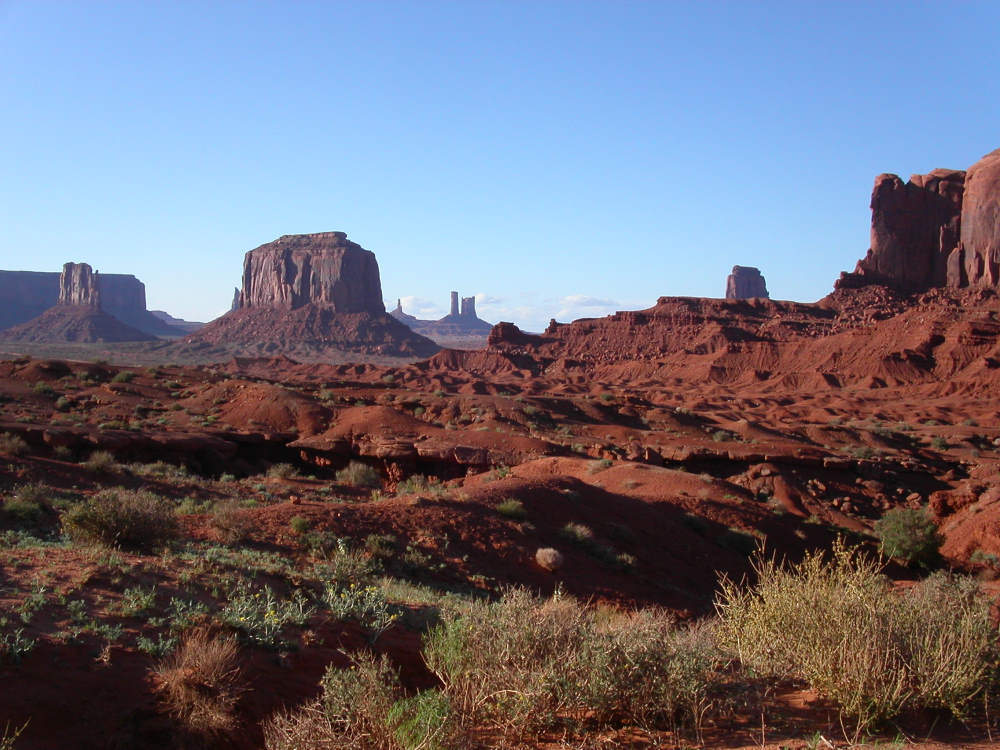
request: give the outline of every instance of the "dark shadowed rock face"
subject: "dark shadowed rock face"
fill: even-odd
[[[949,257],[948,282],[950,286],[1000,286],[1000,149],[992,152],[970,167],[967,173],[961,223],[961,246]]]
[[[309,304],[329,305],[339,313],[384,313],[378,265],[373,253],[348,240],[344,232],[328,232],[319,234],[287,235],[248,252],[244,262],[243,285],[238,308],[267,308],[296,309]]]
[[[90,307],[96,309],[100,308],[100,292],[98,286],[98,274],[94,272],[89,264],[68,262],[64,264],[59,283],[59,294],[57,304],[62,305],[77,305]]]
[[[770,298],[766,286],[765,280],[758,268],[735,265],[727,279],[726,292],[726,299]]]

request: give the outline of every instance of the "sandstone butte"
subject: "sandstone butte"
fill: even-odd
[[[101,293],[98,274],[86,263],[66,263],[59,277],[59,290],[56,304],[37,317],[19,325],[0,332],[0,338],[10,341],[40,343],[81,342],[87,343],[108,342],[153,341],[156,337],[123,322],[104,311],[101,305]]]
[[[247,252],[244,261],[242,289],[234,301],[234,309],[186,338],[184,343],[244,347],[264,351],[319,353],[326,349],[398,356],[429,356],[440,349],[432,341],[412,331],[385,311],[377,261],[374,254],[348,239],[345,232],[326,232],[317,234],[287,235]]]
[[[730,300],[739,299],[762,298],[770,298],[767,290],[765,280],[758,268],[735,265],[727,279],[725,298]]]

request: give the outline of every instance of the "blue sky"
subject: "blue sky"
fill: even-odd
[[[720,296],[732,264],[760,266],[774,298],[814,301],[867,250],[871,181],[881,171],[907,175],[941,166],[963,168],[1000,145],[1000,4],[921,2],[353,2],[0,2],[0,269],[57,270],[65,260],[86,261],[105,273],[133,273],[146,283],[149,306],[189,319],[207,320],[227,310],[247,250],[286,234],[340,229],[379,257],[385,300],[426,318],[445,314],[450,290],[478,297],[481,318],[510,320],[537,331],[553,316],[562,320],[650,306],[659,295]]]

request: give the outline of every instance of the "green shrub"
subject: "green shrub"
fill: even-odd
[[[831,560],[818,553],[809,554],[798,564],[786,566],[758,557],[754,563],[757,585],[746,589],[724,579],[716,605],[719,618],[717,631],[721,644],[732,651],[744,667],[763,677],[804,680],[825,698],[839,704],[842,715],[854,720],[858,733],[911,709],[946,709],[961,717],[974,699],[984,697],[993,680],[998,651],[996,630],[991,625],[988,599],[979,592],[974,582],[937,576],[901,594],[893,592],[878,563],[837,542]]]
[[[428,477],[418,474],[413,475],[398,483],[397,488],[397,494],[429,493],[435,495],[439,495],[444,494],[445,488],[437,477]]]
[[[116,375],[112,378],[112,382],[119,383],[128,383],[135,379],[136,373],[132,371],[122,370],[115,374]]]
[[[247,641],[270,649],[283,645],[279,635],[287,625],[304,626],[313,611],[302,592],[296,589],[288,600],[281,598],[268,586],[252,585],[241,580],[229,594],[227,603],[219,613],[219,619],[224,623],[238,630]]]
[[[41,381],[34,384],[31,389],[36,394],[47,396],[52,396],[56,393],[50,384]]]
[[[881,549],[886,555],[903,560],[910,564],[928,567],[938,562],[940,547],[943,541],[939,533],[937,525],[924,510],[897,508],[887,511],[874,527],[881,543]]]
[[[322,598],[334,617],[340,620],[350,620],[358,622],[364,630],[368,632],[370,642],[374,643],[383,632],[390,627],[400,616],[399,612],[387,602],[384,592],[379,587],[372,585],[365,586],[354,583],[345,586],[330,583],[326,587]]]
[[[289,522],[289,527],[293,533],[300,536],[308,532],[311,526],[311,522],[309,519],[302,516],[293,516]]]
[[[3,515],[17,527],[36,526],[44,519],[44,510],[41,504],[35,500],[16,497],[7,500],[2,506]]]
[[[253,519],[250,513],[235,500],[230,499],[219,503],[213,509],[209,524],[219,535],[222,542],[230,545],[237,544],[244,541],[249,537],[255,526]]]
[[[356,461],[351,461],[345,468],[337,472],[335,476],[337,482],[357,487],[365,487],[374,488],[381,487],[382,482],[379,472],[369,465]]]
[[[149,551],[162,546],[178,536],[178,526],[171,501],[149,492],[120,489],[114,489],[101,492],[67,510],[62,517],[63,531],[72,539],[77,542],[145,551]]]
[[[506,498],[496,506],[497,513],[512,519],[523,519],[527,517],[527,512],[523,503],[519,500],[512,498]]]
[[[455,746],[449,742],[449,731],[451,723],[451,706],[447,696],[438,690],[424,690],[411,697],[396,701],[389,710],[387,717],[388,726],[393,727],[395,739],[404,750],[448,750]]]

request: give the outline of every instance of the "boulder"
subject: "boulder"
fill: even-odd
[[[727,279],[726,292],[725,298],[731,300],[757,298],[769,298],[765,280],[760,271],[754,267],[747,267],[735,265]]]

